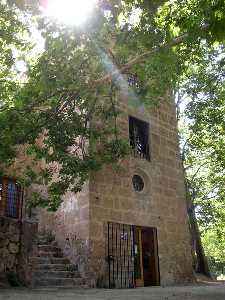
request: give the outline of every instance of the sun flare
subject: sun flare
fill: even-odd
[[[56,19],[63,23],[70,25],[82,25],[88,18],[89,14],[91,14],[96,4],[97,0],[45,0],[44,4],[44,8],[45,12],[47,15]]]

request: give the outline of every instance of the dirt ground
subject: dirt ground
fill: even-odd
[[[88,289],[45,289],[33,290],[16,288],[18,289],[0,289],[0,300],[225,300],[225,282],[213,283],[201,285],[168,287],[154,287],[131,289],[126,290]]]

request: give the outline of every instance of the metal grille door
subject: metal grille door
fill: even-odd
[[[135,287],[134,268],[134,230],[132,225],[128,225],[115,223],[108,223],[108,252],[109,284],[109,288],[131,288]]]

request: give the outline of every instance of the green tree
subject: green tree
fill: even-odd
[[[13,104],[13,95],[17,88],[17,74],[15,66],[15,62],[21,58],[25,54],[28,47],[28,41],[27,36],[29,31],[23,19],[23,13],[16,2],[10,1],[7,5],[6,1],[0,1],[0,63],[0,113],[3,110],[5,105],[8,104],[8,105]]]
[[[116,93],[125,84],[127,75],[134,74],[139,80],[133,91],[138,99],[147,106],[156,105],[170,89],[174,94],[179,90],[187,94],[195,95],[194,89],[200,89],[204,95],[208,93],[207,72],[203,72],[211,61],[217,62],[211,54],[217,47],[217,53],[223,52],[225,25],[225,4],[222,0],[148,1],[143,0],[137,1],[102,0],[98,2],[95,11],[83,27],[72,28],[43,17],[36,9],[33,13],[38,20],[39,30],[45,40],[45,48],[41,56],[28,68],[26,85],[17,86],[16,93],[5,93],[1,103],[0,122],[1,131],[0,142],[0,155],[6,167],[14,162],[19,144],[26,144],[28,153],[32,156],[34,164],[27,167],[23,180],[28,184],[35,181],[48,185],[49,199],[40,199],[36,194],[36,202],[55,210],[61,204],[61,195],[68,190],[79,191],[91,172],[100,168],[105,164],[118,161],[129,152],[128,142],[120,138],[117,122],[118,111]],[[193,97],[189,109],[189,117],[194,120],[191,129],[194,133],[191,137],[189,144],[197,147],[194,155],[186,155],[188,160],[197,153],[198,146],[202,149],[206,131],[204,124],[208,122],[210,103],[206,101],[205,106],[201,104],[200,97]],[[35,173],[35,162],[41,159],[47,163],[46,167]],[[218,160],[223,153],[215,148],[214,160]],[[15,6],[4,5],[10,12],[14,12]],[[194,215],[190,213],[190,221],[196,221]],[[223,145],[223,141],[217,137],[216,141]],[[59,180],[53,181],[56,172]],[[208,155],[206,145],[204,155]],[[193,185],[187,189],[191,193]],[[42,143],[37,143],[38,139],[42,139]],[[215,144],[212,138],[211,146]],[[212,85],[215,78],[211,78]],[[221,81],[218,77],[217,84]],[[204,256],[199,252],[199,257]]]
[[[183,91],[189,98],[187,107],[184,114],[188,125],[186,132],[184,130],[182,135],[185,141],[184,154],[184,161],[186,169],[187,186],[189,191],[190,203],[189,209],[197,217],[203,237],[203,244],[206,249],[207,256],[210,256],[219,261],[225,261],[224,251],[220,249],[225,246],[223,236],[225,206],[224,201],[225,197],[224,178],[225,172],[224,137],[225,131],[224,120],[225,104],[224,97],[225,59],[223,47],[216,42],[211,49],[204,47],[204,54],[201,59],[191,65],[191,76],[184,81]],[[209,244],[209,237],[213,240]],[[213,242],[216,238],[217,242]]]

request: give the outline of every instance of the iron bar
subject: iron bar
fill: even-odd
[[[133,249],[134,245],[133,246],[134,240],[133,235],[132,226],[130,225],[115,223],[108,223],[108,252],[109,260],[108,258],[109,268],[109,287],[122,288],[127,288],[134,287],[134,277],[133,273],[134,269],[134,253]]]

